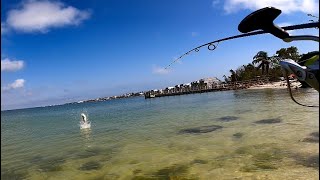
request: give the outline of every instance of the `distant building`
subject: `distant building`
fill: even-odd
[[[212,88],[213,87],[221,84],[222,82],[222,81],[215,77],[208,77],[210,78],[205,78],[201,79],[203,82],[204,80],[204,82],[208,88]]]

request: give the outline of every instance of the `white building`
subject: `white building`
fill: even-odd
[[[211,88],[213,86],[219,85],[223,82],[222,81],[215,77],[208,77],[210,78],[205,78],[201,79],[205,82],[203,83],[206,83],[208,88]]]

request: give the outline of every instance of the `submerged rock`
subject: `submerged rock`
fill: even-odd
[[[239,117],[233,116],[226,116],[218,118],[219,121],[227,122],[237,120],[239,119]]]
[[[319,143],[319,138],[309,137],[307,137],[303,139],[302,142],[315,143]]]
[[[310,133],[310,136],[317,137],[319,138],[319,132],[314,132]]]
[[[244,134],[239,132],[234,134],[233,133],[233,137],[238,139],[242,137],[243,137]]]
[[[102,165],[100,163],[93,161],[89,161],[91,162],[88,162],[82,165],[79,169],[80,170],[85,171],[96,170],[101,169]]]
[[[159,170],[155,173],[153,175],[162,179],[172,179],[176,177],[183,177],[187,174],[189,169],[188,166],[184,165],[172,165],[174,166],[167,167]]]
[[[279,123],[283,121],[279,118],[272,118],[270,119],[264,119],[257,121],[254,122],[257,124],[268,124]]]
[[[209,162],[206,160],[199,159],[195,159],[190,163],[193,164],[206,164]]]
[[[310,155],[308,154],[304,155],[300,154],[296,154],[292,157],[296,160],[297,164],[298,164],[302,165],[306,167],[310,167],[315,168],[319,170],[319,154],[315,155]]]
[[[138,175],[135,176],[131,179],[134,180],[176,180],[180,179],[187,180],[194,180],[199,179],[192,176],[188,175],[189,170],[189,166],[185,165],[180,165],[176,164],[168,167],[166,167],[155,172],[150,174]]]
[[[310,136],[305,138],[301,141],[305,142],[314,143],[319,143],[319,132],[313,132],[308,135]]]
[[[140,169],[136,169],[131,172],[134,174],[139,174],[143,171]]]
[[[62,170],[62,165],[65,161],[66,160],[60,157],[54,157],[56,158],[52,158],[41,161],[41,163],[39,165],[40,170],[44,171],[42,172],[60,171]]]
[[[212,125],[208,126],[204,126],[192,128],[184,129],[179,131],[179,134],[195,134],[206,133],[210,132],[223,128],[222,126],[216,125]]]

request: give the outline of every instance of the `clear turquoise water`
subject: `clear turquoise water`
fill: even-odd
[[[1,111],[1,178],[6,179],[319,179],[319,108],[306,108],[294,104],[289,97],[285,89],[259,89],[208,93],[149,99],[140,98],[120,99],[103,102],[78,104],[8,111]],[[224,127],[211,132],[197,134],[181,133],[181,130],[198,127],[216,125]],[[79,123],[81,112],[86,112],[91,123],[91,130],[80,130]],[[308,92],[307,96],[296,94],[302,101],[306,100],[319,103],[319,96],[317,92]],[[254,122],[264,119],[272,119],[281,120],[277,123],[261,124]],[[231,116],[231,121],[221,121],[220,117]]]

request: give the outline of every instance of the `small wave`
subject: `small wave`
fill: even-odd
[[[85,122],[87,123],[80,122],[80,129],[92,128],[91,127],[91,122]]]

